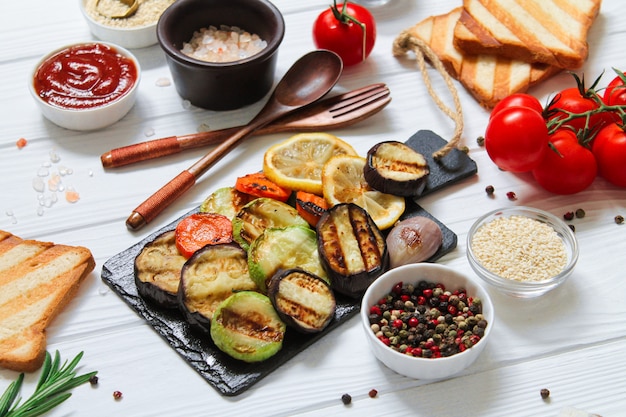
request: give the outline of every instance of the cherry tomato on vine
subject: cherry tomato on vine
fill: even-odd
[[[557,117],[562,118],[568,116],[563,112],[557,110],[565,110],[574,113],[583,113],[597,109],[600,105],[597,100],[601,100],[600,96],[596,96],[596,99],[590,97],[588,90],[582,93],[580,87],[572,87],[563,90],[555,96],[555,101],[550,105],[548,111],[553,110],[554,112],[550,119]],[[601,112],[590,116],[588,124],[589,129],[598,129],[605,125],[614,121],[613,116],[610,112]],[[563,126],[569,126],[573,128],[577,131],[584,128],[587,122],[587,117],[577,117],[563,124]]]
[[[333,5],[319,15],[313,26],[313,39],[317,48],[330,50],[338,54],[342,59],[345,66],[354,65],[364,61],[370,54],[374,46],[376,38],[376,24],[373,16],[367,9],[360,5],[351,3],[337,4],[335,0]]]
[[[603,96],[604,102],[608,105],[626,105],[626,73],[619,73],[608,85],[605,91]]]
[[[486,150],[489,156],[496,165],[503,170],[514,172],[525,172],[530,171],[538,165],[548,148],[548,131],[545,121],[540,113],[527,107],[512,106],[502,109],[492,117],[487,126],[484,137]]]
[[[579,143],[575,133],[568,129],[560,129],[550,136],[550,141],[556,150],[548,150],[539,164],[532,172],[533,176],[539,185],[550,192],[563,195],[576,193],[582,191],[591,185],[597,175],[597,166],[595,157],[590,150]]]
[[[614,123],[607,126],[600,131],[593,141],[592,147],[592,151],[598,163],[599,174],[608,181],[615,185],[622,187],[626,187],[626,132],[618,124]]]
[[[543,107],[537,98],[529,94],[523,93],[516,93],[510,95],[499,101],[496,105],[492,110],[490,114],[490,119],[501,110],[505,108],[517,106],[530,108],[536,111],[542,115]]]

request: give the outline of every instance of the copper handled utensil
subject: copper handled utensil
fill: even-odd
[[[198,178],[230,151],[244,138],[257,129],[297,109],[316,101],[326,94],[337,82],[342,72],[343,65],[339,56],[332,52],[325,50],[316,50],[305,55],[295,62],[276,87],[270,98],[261,111],[246,125],[234,133],[190,167],[182,172],[141,204],[133,211],[126,221],[127,227],[133,230],[139,229],[152,220],[164,209],[193,186]]]
[[[369,117],[383,109],[391,100],[389,89],[383,82],[366,86],[332,97],[311,104],[295,111],[253,132],[252,135],[269,134],[290,131],[297,131],[301,132],[340,128],[352,125]],[[114,168],[178,153],[185,150],[218,144],[243,126],[203,132],[179,136],[173,136],[144,142],[114,149],[101,155],[101,162],[104,168]]]

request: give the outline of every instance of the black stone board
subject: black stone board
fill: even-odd
[[[134,281],[134,260],[145,244],[151,241],[158,235],[168,230],[173,230],[180,219],[199,210],[195,209],[106,261],[103,266],[101,278],[115,293],[141,317],[195,370],[212,386],[224,396],[237,396],[321,338],[326,336],[360,311],[360,299],[349,298],[338,294],[335,317],[323,332],[311,335],[303,335],[288,328],[282,350],[273,357],[261,363],[247,363],[233,359],[219,350],[206,335],[197,332],[189,326],[180,312],[161,308],[143,300],[138,294]],[[453,250],[457,243],[457,235],[411,199],[407,199],[407,208],[401,219],[418,215],[429,217],[438,223],[443,232],[443,245],[427,262],[433,262]],[[445,184],[435,180],[432,188],[427,188],[429,193],[454,182],[453,176],[446,174]],[[422,142],[416,141],[413,136],[413,146],[417,146],[420,153],[433,153],[420,147]],[[463,171],[463,176],[458,177],[457,181],[468,175]],[[437,144],[433,147],[437,149],[441,145]]]
[[[457,149],[453,149],[445,156],[436,162],[431,155],[448,143],[434,132],[427,130],[420,130],[411,137],[405,142],[408,146],[419,152],[425,157],[428,162],[430,170],[426,186],[421,196],[424,196],[429,194],[477,173],[477,164],[467,154]]]

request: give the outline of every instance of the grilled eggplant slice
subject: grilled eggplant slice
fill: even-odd
[[[218,189],[208,196],[203,202],[200,207],[200,212],[207,213],[214,213],[221,214],[232,220],[243,206],[253,200],[255,197],[237,190],[233,187],[224,187]]]
[[[343,203],[334,206],[323,215],[317,224],[318,242],[318,248],[322,263],[331,281],[331,287],[339,293],[352,297],[362,296],[365,291],[374,280],[388,269],[389,259],[385,238],[368,213],[362,208],[352,203]]]
[[[270,279],[278,270],[298,267],[317,275],[324,280],[329,280],[321,261],[318,250],[317,237],[315,231],[307,226],[296,225],[282,228],[268,228],[253,242],[248,252],[248,260],[250,275],[262,293],[266,293]]]
[[[135,282],[139,295],[143,298],[165,308],[178,308],[177,295],[179,286],[181,271],[186,259],[177,249],[176,244],[175,231],[171,230],[158,235],[155,239],[145,245],[134,261],[134,274]]]
[[[364,168],[364,177],[371,187],[381,192],[401,196],[419,196],[425,188],[428,176],[430,172],[427,160],[420,154],[404,143],[394,141],[380,142],[369,150],[367,156],[367,162]]]
[[[326,281],[314,274],[298,268],[278,272],[271,278],[268,290],[269,297],[278,314],[285,323],[292,328],[302,333],[316,333],[322,331],[330,322],[334,316],[336,307],[336,301],[332,290]]]
[[[244,206],[233,219],[233,238],[238,243],[246,250],[248,250],[253,241],[262,234],[265,229],[272,227],[285,227],[293,225],[301,225],[309,228],[308,223],[298,214],[296,209],[285,203],[269,198],[257,198]]]
[[[187,320],[190,324],[208,333],[210,329],[210,323],[215,311],[222,302],[236,291],[253,291],[258,288],[249,276],[246,252],[238,245],[234,243],[223,243],[225,244],[208,245],[196,251],[182,267],[181,278],[178,294],[179,305]]]
[[[210,334],[213,341],[219,349],[233,358],[247,362],[257,362],[266,360],[282,349],[286,327],[285,323],[281,320],[268,297],[262,294],[251,291],[244,291],[235,293],[222,302],[217,309],[211,322]]]

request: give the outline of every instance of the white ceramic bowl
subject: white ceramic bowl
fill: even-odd
[[[105,42],[85,42],[61,47],[44,56],[37,62],[29,76],[28,87],[33,98],[43,115],[58,126],[73,130],[85,131],[100,129],[109,126],[118,121],[128,113],[135,103],[141,76],[141,69],[138,60],[127,50],[116,45]],[[115,49],[118,53],[130,59],[137,68],[137,77],[133,85],[124,95],[109,103],[95,107],[76,109],[61,108],[50,104],[42,99],[35,90],[34,79],[36,72],[47,59],[70,47],[90,44],[103,44]]]
[[[99,39],[104,41],[113,43],[123,47],[131,49],[148,47],[157,44],[157,39],[156,28],[158,19],[146,25],[129,28],[111,26],[94,19],[86,9],[86,2],[89,0],[79,0],[79,7],[93,35]]]
[[[398,267],[390,270],[374,281],[363,296],[360,314],[367,341],[376,358],[392,370],[407,377],[430,380],[450,377],[461,372],[476,360],[488,342],[495,316],[494,309],[490,296],[477,279],[446,266],[440,264],[426,263],[416,263]],[[422,280],[443,284],[447,290],[453,291],[456,289],[465,288],[469,297],[479,297],[482,302],[482,313],[488,323],[483,336],[475,345],[462,352],[445,357],[433,358],[416,357],[401,353],[392,349],[379,340],[371,329],[369,317],[370,307],[376,304],[378,300],[390,293],[395,284],[399,282],[416,285]]]
[[[565,222],[551,213],[531,207],[520,206],[518,207],[504,208],[492,211],[479,218],[471,227],[467,236],[467,257],[471,267],[483,281],[505,294],[520,298],[532,298],[542,295],[564,283],[570,276],[577,262],[579,251],[576,236]],[[479,228],[488,223],[498,218],[514,216],[515,215],[524,216],[550,226],[563,242],[567,256],[567,263],[560,273],[547,279],[539,281],[523,281],[500,276],[483,266],[476,257],[475,250],[472,244],[473,238]]]

